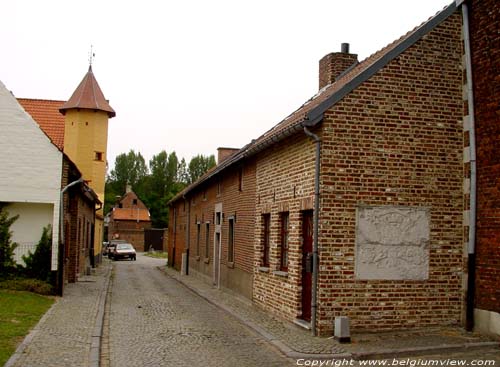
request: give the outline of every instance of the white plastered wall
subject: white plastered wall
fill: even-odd
[[[63,158],[62,153],[50,140],[31,117],[19,104],[16,99],[0,80],[0,129],[2,141],[0,145],[0,202],[17,203],[49,204],[52,209],[52,251],[51,270],[57,270],[57,262],[59,235],[59,198],[61,187],[62,164]],[[14,238],[21,235],[19,227],[15,227]],[[23,227],[22,231],[32,230],[28,227]],[[41,230],[38,235],[39,240],[41,235]]]

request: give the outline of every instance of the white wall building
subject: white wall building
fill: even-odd
[[[57,262],[59,235],[59,210],[63,154],[51,141],[29,114],[21,107],[16,99],[6,88],[0,80],[0,202],[8,203],[6,209],[11,216],[19,214],[19,219],[12,225],[13,238],[20,246],[16,254],[17,259],[25,251],[30,248],[34,250],[41,237],[43,226],[52,225],[52,257],[51,266],[52,270],[57,270]]]

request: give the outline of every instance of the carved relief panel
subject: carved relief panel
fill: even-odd
[[[357,279],[414,280],[423,280],[428,279],[430,230],[430,214],[427,208],[401,206],[388,206],[366,207],[357,208],[356,237],[355,274]]]

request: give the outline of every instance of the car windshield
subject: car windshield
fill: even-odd
[[[132,245],[130,244],[118,244],[117,247],[118,250],[120,250],[133,249]]]

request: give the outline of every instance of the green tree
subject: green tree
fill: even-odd
[[[144,158],[140,152],[136,153],[134,150],[130,150],[129,153],[122,153],[116,157],[114,168],[110,173],[107,178],[105,186],[105,197],[104,210],[106,214],[116,202],[116,197],[122,196],[125,192],[127,184],[131,185],[133,189],[138,195],[146,191],[148,172],[148,168]]]
[[[130,150],[127,154],[124,153],[116,156],[114,168],[110,173],[110,180],[116,184],[118,189],[121,189],[124,193],[127,184],[131,185],[134,189],[148,174],[148,169],[144,158],[140,152],[136,153],[134,150]]]
[[[23,272],[27,277],[38,279],[44,281],[50,281],[51,271],[51,261],[52,239],[52,228],[49,224],[47,227],[43,228],[42,235],[34,253],[29,252],[29,254],[22,257],[25,265]]]
[[[11,225],[17,220],[19,216],[17,215],[9,218],[8,212],[4,209],[5,205],[4,203],[0,203],[0,276],[4,276],[11,272],[15,269],[16,265],[14,259],[14,251],[18,244],[11,241],[12,236],[12,232],[10,230]]]
[[[190,160],[189,165],[189,184],[193,183],[211,168],[216,165],[215,157],[214,155],[206,156],[201,155],[197,155]]]

